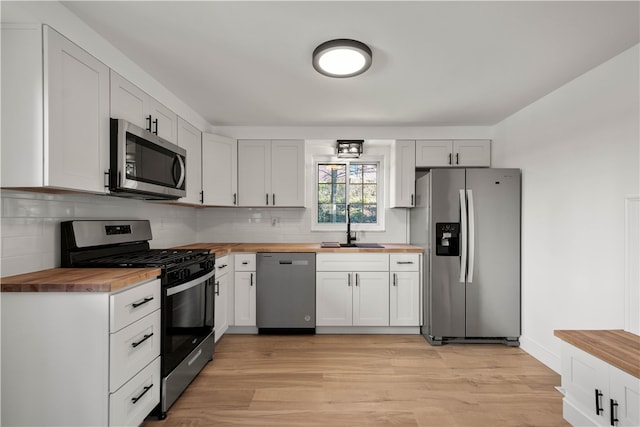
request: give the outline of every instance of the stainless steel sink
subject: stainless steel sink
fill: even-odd
[[[381,245],[376,243],[350,243],[348,244],[342,243],[341,242],[340,247],[347,247],[368,248],[383,248],[385,247]]]

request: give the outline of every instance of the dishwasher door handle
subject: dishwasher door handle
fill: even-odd
[[[293,261],[291,260],[279,260],[279,264],[293,264]]]

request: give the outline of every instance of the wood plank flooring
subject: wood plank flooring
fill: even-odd
[[[150,416],[143,427],[196,426],[404,426],[569,426],[562,418],[562,395],[553,387],[560,385],[560,376],[520,349],[503,345],[483,344],[478,345],[450,344],[439,347],[430,346],[421,335],[336,335],[280,336],[226,335],[217,343],[215,356],[169,411],[167,419],[160,421]]]

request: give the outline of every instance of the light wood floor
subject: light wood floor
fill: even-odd
[[[518,348],[487,344],[474,345],[450,344],[433,348],[419,335],[343,335],[275,336],[226,335],[217,343],[215,356],[169,411],[164,421],[148,418],[143,427],[192,426],[523,426],[568,426],[562,417],[562,395],[553,387],[560,384],[560,376]]]

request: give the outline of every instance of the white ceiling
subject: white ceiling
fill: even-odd
[[[75,1],[63,4],[213,125],[296,126],[399,126],[492,125],[639,42],[639,1],[615,2],[549,2],[321,1],[225,1],[141,1]],[[362,76],[336,80],[319,74],[312,68],[311,53],[318,44],[334,38],[353,38],[368,44],[373,52],[373,66]]]

